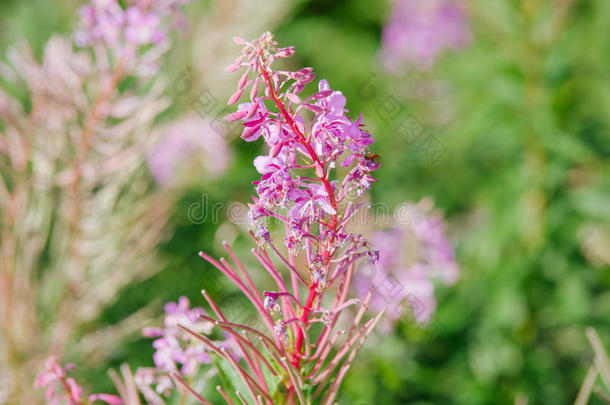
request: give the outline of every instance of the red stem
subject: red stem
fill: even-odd
[[[309,294],[302,313],[301,320],[306,327],[308,320],[311,310],[311,309],[317,294],[317,282],[314,282],[309,290]],[[303,349],[302,346],[304,338],[303,332],[303,328],[298,328],[297,341],[296,339],[294,356],[292,360],[292,364],[298,369],[300,360],[300,356]]]

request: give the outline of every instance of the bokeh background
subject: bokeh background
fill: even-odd
[[[583,329],[592,325],[610,346],[610,32],[610,3],[606,0],[475,0],[463,1],[468,40],[455,49],[442,49],[429,67],[406,64],[389,71],[385,65],[382,33],[393,12],[393,2],[362,0],[273,0],[257,2],[195,0],[186,8],[190,31],[177,41],[161,71],[170,81],[171,106],[164,116],[171,117],[195,112],[192,102],[205,91],[222,102],[230,95],[235,77],[222,71],[239,50],[231,41],[232,36],[254,37],[266,30],[273,31],[281,44],[297,46],[294,66],[314,66],[319,76],[346,95],[350,111],[362,111],[367,124],[377,141],[373,148],[383,161],[370,197],[391,207],[430,196],[445,217],[461,271],[456,286],[437,288],[438,304],[435,319],[444,326],[435,334],[423,333],[414,323],[400,323],[393,333],[373,337],[357,358],[344,385],[341,404],[571,404],[593,356]],[[256,174],[251,165],[262,145],[242,143],[234,134],[227,137],[233,156],[227,171],[213,180],[195,171],[185,171],[188,186],[179,188],[167,236],[158,249],[164,269],[149,279],[124,287],[116,300],[87,330],[107,327],[149,304],[158,315],[163,303],[184,295],[201,304],[201,288],[226,291],[226,302],[233,300],[231,286],[209,274],[196,251],[220,252],[220,240],[227,239],[246,249],[249,242],[242,229],[227,221],[227,201],[248,201]],[[51,34],[73,32],[79,1],[3,0],[0,4],[0,49],[4,55],[9,46],[26,39],[38,57]],[[110,352],[92,359],[74,358],[81,380],[98,392],[113,391],[105,370],[127,361],[133,366],[150,365],[151,341],[132,333]],[[432,157],[400,133],[399,124],[408,115],[421,125],[422,137],[433,137],[443,152]],[[176,87],[188,75],[188,87]],[[201,209],[194,219],[193,208]]]

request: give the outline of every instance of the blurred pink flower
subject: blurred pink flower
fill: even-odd
[[[45,370],[38,375],[33,386],[37,388],[47,387],[46,395],[47,405],[54,405],[59,404],[65,401],[71,405],[82,404],[82,396],[83,390],[75,381],[72,377],[67,377],[67,372],[74,369],[74,364],[68,364],[62,368],[58,363],[55,356],[49,356],[45,362]],[[111,405],[120,405],[124,403],[119,397],[109,394],[94,394],[88,397],[88,401],[92,403],[98,400],[103,401]],[[59,392],[66,392],[62,394]],[[58,389],[58,383],[60,384]]]
[[[470,42],[471,35],[463,6],[458,0],[397,0],[393,8],[388,22],[384,28],[382,38],[382,57],[384,66],[388,71],[395,72],[405,65],[411,66],[421,70],[428,70],[433,66],[439,54],[446,49],[460,50]]]
[[[154,338],[153,345],[155,352],[153,356],[155,368],[142,368],[137,370],[138,385],[144,392],[152,383],[156,384],[156,392],[167,394],[174,386],[170,376],[175,373],[184,376],[194,376],[198,371],[201,364],[210,364],[211,360],[208,347],[200,340],[195,338],[183,329],[187,328],[194,333],[207,335],[211,333],[213,326],[211,322],[201,319],[200,316],[205,314],[204,308],[196,307],[191,308],[187,297],[181,296],[177,303],[171,302],[167,303],[164,309],[166,314],[163,328],[145,328],[142,332],[144,336]],[[228,340],[216,342],[220,347],[224,347],[228,350],[233,350],[229,336],[224,337]]]
[[[177,172],[188,162],[198,162],[202,164],[208,175],[213,178],[220,176],[227,168],[231,159],[231,152],[225,140],[210,126],[210,122],[199,117],[190,117],[175,123],[167,128],[163,137],[147,157],[148,166],[158,184],[165,186],[171,184],[176,178]]]
[[[133,6],[126,9],[126,20],[125,37],[128,42],[139,45],[143,45],[153,43],[157,43],[165,38],[165,33],[160,28],[160,17],[155,14],[145,12],[140,7]]]
[[[406,315],[405,309],[409,307],[413,317],[420,323],[426,323],[435,311],[437,303],[435,298],[433,280],[438,279],[446,285],[452,285],[458,280],[459,268],[455,261],[454,248],[446,236],[443,221],[439,214],[433,212],[424,214],[419,213],[408,221],[398,221],[388,229],[377,231],[372,238],[372,242],[379,250],[379,259],[376,263],[364,265],[354,275],[354,288],[359,296],[364,297],[371,288],[375,291],[369,307],[375,310],[386,308],[387,318],[393,322]],[[385,329],[390,328],[386,322]]]
[[[85,47],[101,43],[111,48],[121,49],[127,44],[134,46],[154,45],[167,40],[167,29],[168,23],[163,23],[172,17],[180,21],[181,17],[179,7],[191,0],[128,0],[125,9],[118,0],[90,0],[88,4],[83,5],[80,9],[80,18],[79,27],[75,34],[75,39],[78,46]]]
[[[33,386],[37,388],[47,387],[45,396],[48,404],[58,403],[66,398],[71,403],[80,403],[82,396],[82,389],[77,385],[73,379],[67,377],[67,371],[72,370],[74,367],[71,363],[62,368],[58,363],[55,356],[49,356],[45,362],[45,370],[38,375]],[[56,390],[58,382],[60,385],[60,390]],[[66,393],[60,394],[65,389]]]

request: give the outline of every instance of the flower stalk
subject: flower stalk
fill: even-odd
[[[244,368],[231,354],[211,348],[231,364],[247,383],[250,402],[258,404],[275,403],[304,404],[311,400],[332,401],[349,367],[345,362],[350,361],[381,316],[361,322],[370,297],[363,302],[349,331],[334,330],[343,309],[359,301],[347,298],[355,262],[363,258],[375,261],[377,253],[362,236],[348,232],[346,219],[357,209],[347,198],[352,194],[361,195],[375,180],[370,174],[380,166],[370,155],[368,146],[374,141],[362,125],[362,116],[355,123],[346,115],[345,98],[341,92],[332,89],[324,79],[319,82],[318,91],[303,100],[299,94],[316,77],[311,68],[304,68],[294,72],[273,70],[273,61],[294,55],[294,47],[280,48],[270,33],[265,33],[251,43],[237,37],[234,41],[243,46],[242,53],[226,70],[235,71],[246,68],[228,104],[236,104],[250,86],[250,101],[239,105],[237,111],[225,117],[229,121],[243,121],[242,138],[249,143],[263,137],[270,153],[255,158],[254,165],[262,178],[255,183],[257,194],[250,205],[250,217],[256,232],[250,232],[258,247],[251,251],[278,287],[276,291],[259,292],[249,273],[227,244],[222,243],[233,263],[222,258],[217,260],[202,251],[199,255],[233,281],[260,315],[266,333],[256,327],[232,322],[224,316],[211,296],[204,291],[204,296],[218,317],[216,321],[206,315],[201,316],[231,334],[239,341]],[[285,228],[284,246],[279,246],[271,235],[269,220],[280,221]],[[269,255],[269,250],[289,272],[291,292],[282,272]],[[277,388],[265,375],[270,373],[281,377]],[[308,125],[302,113],[306,111],[315,115]],[[322,330],[314,333],[313,324],[323,323]],[[342,347],[333,355],[334,346],[342,339]],[[305,253],[306,261],[295,259],[300,252]],[[223,390],[223,397],[232,395],[229,390]],[[321,308],[325,299],[328,303],[327,310]],[[202,336],[201,341],[211,344],[210,340]],[[269,398],[272,391],[277,397]],[[345,168],[346,173],[336,171]]]

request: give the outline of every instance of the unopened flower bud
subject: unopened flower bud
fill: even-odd
[[[275,296],[267,295],[264,300],[264,306],[265,310],[266,310],[272,314],[277,313],[281,311],[280,306]]]

